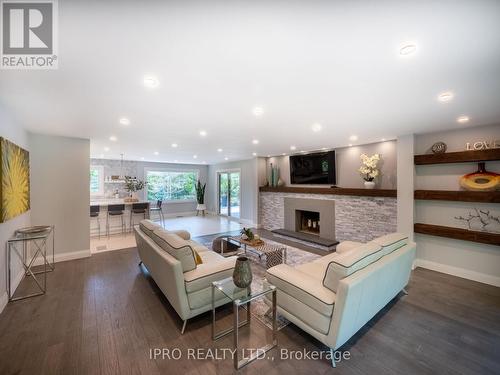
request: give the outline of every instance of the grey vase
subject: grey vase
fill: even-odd
[[[233,274],[233,280],[235,285],[241,288],[246,288],[251,284],[252,280],[252,272],[249,259],[246,257],[242,256],[237,258]]]

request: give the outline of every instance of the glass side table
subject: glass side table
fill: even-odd
[[[22,233],[16,232],[14,236],[9,239],[6,244],[7,249],[8,277],[8,298],[9,302],[45,294],[46,290],[46,273],[55,270],[54,259],[55,237],[55,226],[47,226],[47,230],[34,233]],[[24,276],[31,276],[40,291],[26,295],[14,297],[13,296],[11,276],[11,262],[15,254],[24,268]],[[48,261],[47,247],[47,243],[52,234],[52,262]],[[33,268],[37,259],[40,255],[43,262],[43,269],[36,271]],[[28,249],[29,242],[33,245],[34,254],[30,255]],[[43,284],[35,275],[43,274]]]
[[[276,298],[276,288],[272,285],[264,285],[260,288],[252,289],[251,287],[245,288],[239,288],[234,283],[231,277],[212,283],[212,338],[214,341],[233,332],[233,343],[235,351],[234,356],[234,367],[237,371],[249,363],[260,357],[265,353],[277,346],[277,321]],[[250,305],[251,301],[263,297],[270,293],[272,294],[272,320],[273,324],[272,335],[272,342],[258,349],[253,350],[251,355],[240,360],[240,354],[238,329],[250,323],[251,316],[250,309]],[[217,290],[221,292],[233,302],[233,327],[216,333],[215,291]],[[239,322],[239,307],[246,304],[247,314],[246,320]]]

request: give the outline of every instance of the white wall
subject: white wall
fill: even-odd
[[[248,225],[256,226],[258,222],[258,183],[259,179],[258,168],[258,159],[254,158],[248,160],[211,165],[209,166],[208,171],[207,198],[207,208],[209,212],[217,212],[217,201],[218,197],[217,184],[217,171],[238,169],[241,170],[241,182],[240,193],[241,197],[240,220],[243,224]]]
[[[30,226],[31,222],[31,213],[29,211],[4,223],[0,223],[0,313],[7,303],[8,299],[7,292],[7,269],[6,242],[13,234],[15,230],[24,227]],[[5,138],[19,146],[29,151],[28,138],[27,132],[11,118],[9,117],[4,109],[0,106],[0,136]],[[10,277],[15,287],[22,277],[22,266],[20,262],[13,261],[12,277]],[[29,158],[32,159],[31,153]]]
[[[136,177],[140,180],[145,181],[145,169],[189,170],[197,170],[199,174],[199,178],[202,182],[207,182],[207,178],[208,166],[204,165],[164,163],[136,161],[123,161],[123,171],[120,160],[98,159],[91,159],[91,165],[96,166],[104,166],[104,176],[118,175],[123,174]],[[178,214],[193,214],[196,210],[196,202],[176,202],[174,203],[164,203],[163,207],[163,211],[166,216]],[[112,190],[121,188],[120,193],[121,196],[126,196],[127,192],[119,185],[108,185]],[[145,189],[139,193],[141,198],[146,200],[146,191]]]
[[[376,180],[378,188],[387,189],[396,189],[397,181],[396,166],[397,154],[396,156],[397,145],[396,140],[376,143],[336,149],[336,164],[337,186],[347,188],[362,188],[364,182],[357,169],[361,166],[360,155],[364,153],[370,155],[377,153],[381,154],[381,162],[378,164],[382,175]],[[290,175],[289,156],[270,157],[267,162],[268,166],[272,163],[280,168],[280,176],[286,185],[290,185]],[[292,185],[296,187],[302,185]]]
[[[41,135],[29,133],[29,139],[31,162],[31,217],[33,225],[53,224],[56,228],[56,261],[68,260],[86,256],[90,256],[90,242],[89,233],[90,229],[89,210],[89,176],[90,144],[89,140],[54,136]]]
[[[417,265],[427,268],[482,282],[500,286],[500,248],[496,246],[424,235],[416,234],[415,239],[417,243]],[[455,219],[455,216],[466,216],[469,211],[475,207],[489,210],[493,214],[500,215],[500,204],[434,201],[417,201],[415,203],[415,222],[456,227],[465,227],[463,223]],[[470,142],[494,139],[500,139],[500,125],[479,127],[469,127],[451,132],[443,132],[418,135],[415,139],[415,149],[417,154],[426,153],[435,141],[442,141],[448,144],[448,152],[465,150],[465,142]],[[459,163],[457,164],[445,164],[416,166],[415,189],[460,190],[459,177],[477,170],[477,163]],[[500,162],[486,162],[486,169],[500,174]]]

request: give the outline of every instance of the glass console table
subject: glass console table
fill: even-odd
[[[55,269],[54,260],[55,236],[55,226],[47,226],[45,230],[41,230],[33,233],[23,233],[17,230],[15,235],[8,240],[6,245],[7,249],[8,275],[8,296],[9,302],[45,294],[46,290],[46,275]],[[16,259],[20,261],[24,270],[24,276],[32,277],[39,291],[34,293],[15,297],[12,295],[16,292],[12,290],[12,259]],[[47,243],[50,237],[52,237],[52,263],[48,258]],[[33,268],[38,265],[44,268],[38,271]],[[36,275],[43,274],[43,283]],[[41,259],[43,262],[41,265],[36,263],[37,259]],[[29,244],[32,245],[31,250]]]
[[[234,356],[234,368],[238,370],[277,346],[277,321],[276,298],[276,288],[272,285],[264,285],[260,288],[252,289],[251,287],[245,288],[239,288],[234,283],[231,277],[212,283],[212,338],[214,341],[233,332],[233,343],[235,351]],[[240,360],[240,353],[238,329],[250,323],[251,316],[250,309],[250,305],[251,301],[263,297],[270,293],[272,294],[272,342],[258,349],[253,350],[251,355]],[[217,289],[221,292],[233,302],[233,327],[220,332],[216,332],[216,324],[215,293]],[[246,320],[239,322],[239,307],[246,304],[247,315]]]

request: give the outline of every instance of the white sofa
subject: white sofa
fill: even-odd
[[[190,239],[190,234],[186,231],[169,231],[149,220],[144,220],[134,228],[138,251],[141,262],[147,269],[156,283],[183,321],[181,333],[185,330],[187,320],[211,309],[212,305],[212,282],[232,276],[234,269],[236,257],[224,257],[210,250],[204,246]],[[215,297],[216,301],[215,305],[220,306],[231,301],[216,289]],[[196,258],[196,252],[201,259],[202,263],[197,265]]]
[[[372,318],[390,301],[402,291],[408,283],[416,250],[416,244],[408,241],[407,236],[399,233],[394,233],[376,239],[366,244],[348,241],[337,245],[337,251],[312,262],[294,267],[283,264],[268,269],[266,277],[267,281],[277,287],[277,303],[279,313],[296,325],[329,347],[331,351],[332,364],[335,368],[334,351],[341,346]]]

